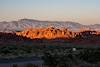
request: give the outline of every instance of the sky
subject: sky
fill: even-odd
[[[100,0],[0,0],[0,21],[11,21],[25,18],[32,19],[42,20],[57,21],[70,21],[77,22],[83,24],[100,24]]]

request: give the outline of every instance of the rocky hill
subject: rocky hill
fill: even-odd
[[[89,44],[91,45],[92,44],[96,45],[94,44],[100,44],[100,32],[99,32],[92,30],[83,30],[79,32],[73,32],[65,28],[64,29],[60,29],[52,27],[47,27],[49,28],[30,28],[25,30],[21,32],[12,33],[8,33],[0,32],[0,45],[15,44],[19,44],[17,45],[22,44],[31,44],[29,43],[33,44],[33,43],[37,45],[39,43],[46,43],[48,44],[52,42],[53,43],[58,43],[56,44],[61,43],[63,43],[61,44],[66,43],[70,43],[82,45],[82,44],[86,45]]]
[[[40,38],[50,39],[61,38],[65,38],[69,39],[75,37],[75,33],[70,31],[67,29],[59,29],[51,27],[49,27],[47,28],[32,29],[28,29],[24,31],[20,32],[16,32],[16,36],[17,35],[29,38],[34,39],[39,38],[42,39]]]
[[[81,40],[81,39],[84,40],[96,40],[100,41],[100,32],[92,30],[82,30],[79,32],[74,32],[70,31],[66,28],[62,29],[52,28],[54,27],[47,27],[49,28],[45,28],[31,29],[33,28],[29,29],[28,29],[24,31],[20,32],[16,32],[16,35],[26,37],[32,39],[38,39],[36,38],[40,39],[44,39],[42,38],[47,39],[55,39],[57,38],[66,39],[64,40],[68,39]]]

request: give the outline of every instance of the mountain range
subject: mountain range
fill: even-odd
[[[79,23],[68,21],[43,21],[32,19],[21,19],[17,21],[13,21],[9,22],[5,21],[0,22],[0,32],[11,32],[22,31],[28,28],[42,28],[51,27],[60,28],[61,29],[62,28],[66,28],[72,31],[79,31],[83,29],[90,29],[100,31],[100,24],[88,25],[83,25]]]

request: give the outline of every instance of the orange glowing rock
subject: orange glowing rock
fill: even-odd
[[[70,31],[67,29],[59,29],[51,27],[47,27],[49,28],[44,28],[34,29],[30,28],[32,29],[28,29],[24,31],[20,32],[16,32],[16,35],[26,37],[32,39],[38,39],[36,38],[40,39],[44,38],[45,39],[55,39],[59,38],[63,39],[67,39],[71,40],[72,39],[76,40],[77,38],[77,40],[81,39],[85,40],[84,41],[88,39],[92,40],[96,39],[97,41],[97,38],[100,38],[100,32],[99,32],[92,30],[87,30],[83,29],[85,30],[82,29],[82,30],[78,32],[74,32]]]
[[[70,31],[66,30],[68,29],[64,29],[60,30],[62,29],[58,29],[51,27],[47,28],[43,28],[37,29],[29,29],[25,31],[21,32],[16,32],[16,34],[20,36],[24,36],[32,39],[37,38],[44,38],[48,39],[61,38],[71,38],[74,33]]]

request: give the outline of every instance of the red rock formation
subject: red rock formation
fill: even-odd
[[[25,31],[13,33],[2,33],[4,32],[0,33],[0,45],[3,44],[17,44],[21,43],[22,44],[26,42],[30,42],[30,41],[35,43],[35,44],[39,42],[39,43],[43,42],[43,43],[47,42],[45,43],[58,42],[56,43],[61,42],[70,42],[76,44],[74,43],[82,45],[83,44],[89,44],[87,43],[92,44],[90,43],[95,44],[97,43],[98,45],[100,42],[100,32],[95,31],[91,30],[86,30],[78,32],[73,32],[66,29],[59,29],[51,27],[47,28],[33,29],[32,28],[30,29],[25,30]]]
[[[98,43],[100,43],[100,32],[95,31],[91,30],[82,30],[78,32],[73,32],[66,29],[58,29],[51,27],[47,28],[43,28],[37,29],[29,29],[22,32],[16,32],[16,35],[25,37],[36,40],[37,42],[38,40],[42,42],[42,41],[45,42],[57,42],[55,41],[59,42],[57,41],[62,42],[66,42],[79,43],[77,44],[84,43],[82,44],[89,43],[95,43],[93,44]]]
[[[16,35],[23,36],[33,39],[38,38],[42,39],[41,38],[51,39],[60,38],[67,38],[65,39],[73,38],[74,37],[74,33],[70,31],[66,30],[68,29],[64,29],[60,30],[62,29],[58,29],[51,27],[48,28],[44,29],[46,28],[36,29],[29,29],[25,31],[21,32],[16,32]]]

